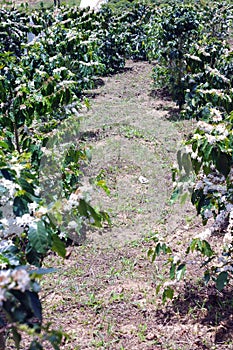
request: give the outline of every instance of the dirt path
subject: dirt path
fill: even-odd
[[[170,101],[153,96],[152,83],[152,66],[147,63],[128,61],[125,70],[121,73],[103,80],[104,85],[90,93],[91,110],[83,116],[83,120],[81,124],[81,130],[85,133],[87,144],[91,144],[93,148],[93,157],[90,169],[86,169],[88,177],[94,177],[102,170],[111,192],[110,196],[105,196],[102,192],[94,195],[96,204],[102,209],[109,211],[114,225],[111,230],[102,231],[102,240],[96,233],[88,234],[87,238],[97,241],[101,244],[120,244],[140,238],[157,229],[160,223],[166,223],[163,229],[173,232],[175,228],[186,224],[180,214],[184,212],[182,207],[177,210],[168,206],[168,201],[172,191],[171,172],[172,165],[176,158],[176,153],[185,131],[191,127],[191,122],[176,121],[177,110],[174,104]],[[194,213],[193,209],[187,208],[189,219]]]

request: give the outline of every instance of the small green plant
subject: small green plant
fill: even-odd
[[[138,332],[137,333],[140,340],[140,341],[144,342],[142,341],[145,341],[146,336],[147,326],[146,324],[140,324],[138,328]]]

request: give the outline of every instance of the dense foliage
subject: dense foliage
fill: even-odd
[[[90,184],[83,183],[83,169],[90,159],[90,149],[79,140],[79,109],[86,103],[85,90],[93,88],[99,76],[112,73],[124,67],[126,58],[149,59],[156,63],[154,71],[155,84],[166,88],[182,110],[183,117],[199,119],[196,130],[185,143],[186,149],[178,152],[178,166],[174,171],[175,186],[173,199],[180,193],[185,197],[184,188],[192,193],[192,201],[205,224],[211,216],[215,220],[213,227],[204,235],[193,239],[186,252],[197,250],[207,257],[206,281],[213,276],[220,290],[232,275],[232,117],[232,84],[233,56],[226,41],[232,17],[232,7],[225,3],[215,3],[211,6],[196,2],[171,2],[160,5],[133,4],[126,12],[114,12],[110,5],[106,5],[98,12],[80,10],[76,7],[43,8],[28,13],[26,9],[0,9],[1,20],[0,27],[0,178],[1,210],[0,229],[1,239],[0,248],[1,278],[0,301],[3,313],[0,317],[1,324],[5,326],[5,317],[11,326],[16,346],[20,345],[22,324],[34,330],[30,349],[43,349],[42,343],[48,341],[58,350],[63,335],[42,325],[42,311],[38,294],[39,290],[37,279],[48,271],[41,269],[45,256],[52,250],[65,258],[65,241],[69,236],[76,240],[87,225],[101,226],[103,221],[109,221],[109,216],[93,207],[90,200]],[[168,254],[171,278],[180,280],[187,269],[182,257],[174,257],[170,248],[156,236],[156,247],[149,252],[153,260],[161,253]],[[224,229],[223,255],[219,257],[211,247],[207,239],[216,229],[221,233]],[[164,299],[173,295],[172,288],[167,288],[164,293]],[[105,182],[101,179],[94,182],[106,189]]]
[[[177,153],[177,166],[173,168],[174,191],[172,197],[172,202],[180,196],[183,203],[191,194],[191,199],[202,219],[205,226],[209,220],[211,223],[207,229],[193,237],[184,254],[174,254],[169,246],[156,235],[154,239],[156,243],[155,248],[148,251],[153,260],[162,253],[168,256],[166,263],[170,267],[169,278],[178,282],[185,274],[187,267],[185,256],[197,250],[204,258],[199,257],[202,267],[205,267],[204,278],[206,284],[211,278],[216,282],[216,286],[220,292],[233,277],[232,246],[233,242],[232,229],[232,133],[232,119],[233,115],[232,92],[233,85],[232,76],[233,58],[232,51],[227,42],[230,32],[233,8],[231,4],[215,2],[211,7],[197,5],[173,4],[165,6],[162,10],[170,14],[154,31],[160,38],[155,45],[155,55],[152,51],[152,58],[156,58],[159,64],[154,71],[156,82],[160,87],[161,78],[169,92],[182,110],[180,115],[184,118],[194,118],[198,121],[196,129],[183,144],[183,148]],[[211,245],[211,238],[217,234],[222,243],[222,248],[221,252],[215,250]],[[174,290],[169,286],[163,290],[163,299],[173,298]],[[158,284],[157,291],[158,292],[163,284]],[[191,46],[190,36],[193,42]]]

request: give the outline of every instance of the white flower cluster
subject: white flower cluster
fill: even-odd
[[[202,158],[200,157],[198,157],[198,150],[195,151],[197,152],[194,152],[191,145],[186,145],[184,150],[185,152],[185,153],[189,154],[192,159],[197,159],[199,163],[200,161],[201,163]],[[198,135],[197,133],[196,135]]]
[[[210,228],[208,228],[206,229],[200,233],[195,236],[195,238],[199,238],[201,240],[209,241],[207,240],[211,237],[212,233],[212,229]]]
[[[195,185],[195,190],[199,190],[202,189],[204,194],[206,195],[211,192],[211,193],[218,192],[221,196],[222,197],[226,195],[227,193],[227,189],[226,180],[224,176],[216,171],[216,172],[211,173],[208,175],[201,174],[198,180]]]
[[[212,120],[215,122],[221,122],[223,118],[222,119],[222,115],[221,113],[218,109],[214,108],[211,108],[210,112],[211,114]]]
[[[200,139],[204,137],[208,140],[208,143],[212,145],[216,143],[217,142],[225,140],[229,135],[229,131],[227,130],[226,125],[225,123],[211,124],[203,121],[199,121],[197,125],[197,131],[194,136],[194,139]],[[217,112],[215,115],[217,119],[221,120],[221,116]],[[198,132],[198,131],[202,131],[206,134],[202,137]]]
[[[17,268],[19,269],[10,270],[6,270],[0,271],[0,306],[6,299],[6,294],[7,290],[14,289],[21,290],[19,291],[24,292],[30,288],[30,284],[31,280],[29,274],[26,270],[22,268]]]
[[[71,194],[68,200],[63,200],[63,209],[66,213],[67,210],[68,212],[79,205],[80,200],[83,199],[87,201],[88,203],[91,199],[91,193],[93,190],[93,188],[91,186],[87,185],[83,185],[78,188],[75,193],[71,193]]]
[[[214,263],[215,262],[217,269],[216,268],[217,272],[227,271],[225,272],[233,272],[233,263],[232,258],[230,254],[225,254],[220,256],[219,256],[215,259]]]
[[[226,233],[224,236],[223,242],[226,247],[229,248],[233,248],[233,234],[232,236],[233,230],[233,205],[232,207],[229,214],[229,222]]]
[[[25,228],[35,226],[36,222],[38,222],[44,214],[45,215],[48,211],[47,207],[40,206],[40,208],[36,202],[30,203],[28,204],[29,210],[31,214],[27,213],[21,216],[14,216],[12,212],[12,205],[10,201],[7,205],[2,209],[3,217],[0,221],[0,238],[6,238],[12,235],[12,234],[20,236],[23,232],[24,232]]]
[[[6,216],[2,219],[0,219],[0,237],[2,238],[6,238],[14,234],[19,236],[20,235],[24,232],[25,228],[31,226],[35,225],[35,222],[39,221],[39,218],[32,216],[29,214],[24,214],[23,216],[19,217],[14,217],[13,215],[9,216]]]
[[[211,74],[210,75],[214,77],[214,76],[218,76],[217,77],[222,79],[225,83],[230,84],[230,80],[220,73],[219,70],[215,69],[217,68],[214,69],[209,66],[206,66],[207,71]]]
[[[1,187],[2,187],[6,190],[4,191],[1,190],[2,193],[1,198],[1,206],[3,206],[7,204],[9,200],[11,200],[14,196],[16,191],[19,189],[17,184],[12,181],[8,180],[4,178],[1,178]]]
[[[11,160],[10,161],[11,164],[10,165],[11,169],[15,171],[17,176],[18,177],[19,177],[22,170],[24,169],[25,165],[24,166],[21,162],[20,164],[18,157],[12,156]]]

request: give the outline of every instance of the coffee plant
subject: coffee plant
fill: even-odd
[[[165,88],[181,109],[185,101],[185,92],[189,87],[185,78],[190,72],[190,67],[187,61],[187,55],[191,53],[193,46],[206,38],[210,40],[213,38],[223,39],[228,35],[232,16],[232,6],[226,3],[218,4],[208,7],[197,2],[193,3],[179,2],[171,2],[161,7],[154,16],[151,17],[151,22],[148,28],[149,36],[147,44],[148,55],[149,59],[156,62],[153,74],[156,88]]]
[[[156,65],[153,73],[156,86],[166,88],[181,109],[184,102],[184,92],[185,88],[183,80],[186,70],[186,65],[185,54],[189,52],[191,44],[199,40],[201,28],[202,20],[200,13],[196,9],[194,5],[188,5],[180,3],[176,3],[172,4],[169,4],[161,8],[154,19],[153,16],[150,31],[150,39],[148,43],[150,52],[149,54],[149,58],[156,61]]]
[[[186,259],[189,254],[197,251],[199,255],[199,261],[204,270],[204,279],[206,283],[213,279],[219,292],[232,280],[233,274],[232,250],[233,245],[232,226],[233,209],[232,194],[232,121],[233,116],[232,91],[232,67],[233,61],[232,50],[227,42],[227,33],[229,34],[230,17],[232,19],[232,6],[216,4],[208,10],[204,7],[203,18],[211,18],[219,15],[215,8],[220,8],[224,14],[219,22],[209,21],[210,25],[202,29],[199,35],[199,40],[194,42],[183,56],[185,67],[182,79],[183,84],[182,93],[183,104],[182,117],[187,118],[196,118],[197,122],[196,129],[183,144],[183,149],[177,152],[177,165],[173,170],[174,191],[171,200],[175,200],[179,197],[184,202],[190,195],[192,203],[196,208],[197,214],[202,216],[203,225],[209,224],[207,229],[193,237],[184,254],[173,253],[172,249],[157,234],[154,239],[156,248],[149,250],[148,255],[154,260],[161,254],[168,255],[164,265],[169,265],[169,278],[175,282],[179,281],[185,274],[187,269]],[[174,295],[174,289],[172,283],[166,282],[157,286],[157,293],[164,286],[162,297],[164,301],[168,298],[172,299]],[[212,245],[212,239],[213,235],[217,236],[222,245],[221,251],[217,251]]]
[[[54,349],[58,348],[62,338],[61,332],[51,330],[42,324],[42,314],[40,301],[38,296],[39,286],[36,280],[47,270],[40,270],[43,260],[49,251],[53,251],[65,258],[65,241],[70,234],[73,239],[80,234],[84,225],[101,226],[102,222],[109,219],[107,213],[99,212],[91,206],[88,194],[89,188],[82,185],[82,164],[90,158],[88,149],[74,141],[78,135],[73,133],[78,126],[78,113],[81,103],[79,97],[84,89],[92,87],[91,78],[102,63],[94,62],[96,45],[94,40],[72,28],[67,28],[62,19],[52,22],[31,42],[27,43],[27,33],[33,29],[28,17],[28,25],[18,26],[18,36],[15,35],[15,30],[9,31],[8,44],[2,47],[0,58],[1,65],[0,80],[0,120],[1,128],[0,141],[1,163],[1,221],[1,252],[0,256],[2,269],[1,276],[1,326],[11,330],[17,349],[20,345],[23,324],[32,329],[29,333],[34,335],[29,349],[42,349],[41,342],[50,342]],[[53,169],[52,164],[61,164],[49,179],[50,190],[43,178],[43,171],[51,165],[49,176]],[[59,141],[65,151],[63,159],[53,150]],[[1,348],[5,348],[4,339],[2,331]],[[4,31],[2,43],[6,44]],[[72,133],[66,125],[72,125]],[[65,135],[70,134],[70,141]],[[13,19],[9,10],[9,18]],[[3,14],[7,16],[5,9]]]

